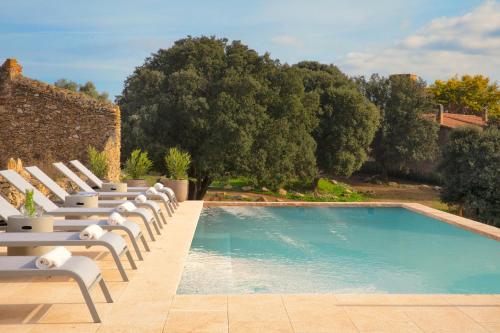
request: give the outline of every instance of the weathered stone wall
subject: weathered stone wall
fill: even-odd
[[[5,168],[8,158],[20,158],[25,165],[40,164],[50,165],[51,161],[61,161],[66,162],[72,159],[78,159],[85,163],[87,159],[86,149],[89,144],[100,150],[104,150],[108,153],[109,165],[109,179],[118,180],[120,173],[120,111],[118,106],[108,103],[103,103],[82,94],[63,89],[22,76],[21,66],[13,59],[8,59],[0,68],[0,168]]]

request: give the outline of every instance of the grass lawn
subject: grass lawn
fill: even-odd
[[[242,177],[214,181],[211,185],[204,200],[231,201],[289,201],[336,202],[387,201],[417,202],[433,208],[454,213],[448,206],[440,201],[438,189],[434,186],[408,181],[393,179],[388,183],[376,184],[365,181],[363,176],[355,176],[350,178],[333,181],[323,178],[319,181],[316,193],[299,184],[294,184],[286,188],[287,194],[281,194],[275,191],[252,187],[250,179]],[[145,177],[149,184],[153,185],[161,176],[154,174]]]
[[[207,195],[209,200],[232,200],[255,201],[270,201],[274,198],[282,201],[286,200],[324,202],[330,201],[345,202],[353,202],[364,201],[365,197],[362,193],[358,192],[348,185],[340,182],[334,183],[326,179],[321,179],[318,184],[318,188],[315,192],[303,188],[303,186],[291,186],[291,188],[286,188],[286,194],[281,194],[277,191],[268,190],[264,188],[259,189],[253,188],[249,189],[245,187],[251,187],[249,180],[244,178],[234,178],[224,181],[219,181],[213,182]]]
[[[439,191],[434,186],[414,182],[391,179],[390,183],[376,184],[364,181],[362,176],[341,179],[335,183],[326,179],[321,179],[318,184],[318,188],[316,193],[305,190],[301,191],[287,188],[287,195],[281,195],[276,191],[264,191],[255,188],[245,191],[242,189],[247,186],[251,186],[249,180],[245,178],[233,178],[222,181],[213,182],[206,197],[206,200],[225,200],[232,201],[236,200],[249,201],[283,201],[287,200],[300,201],[313,201],[317,202],[325,201],[348,202],[371,201],[392,201],[415,202],[423,204],[444,211],[450,211],[447,205],[441,202],[439,198]]]

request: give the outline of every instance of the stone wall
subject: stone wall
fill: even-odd
[[[83,94],[59,88],[51,85],[27,78],[22,75],[22,69],[15,59],[7,59],[0,69],[0,168],[5,168],[8,158],[20,158],[27,165],[37,164],[49,165],[54,161],[61,161],[66,162],[72,159],[78,159],[85,163],[87,159],[86,149],[89,144],[100,150],[104,150],[108,153],[109,165],[108,179],[116,181],[120,175],[120,112],[119,107],[111,103],[102,103]]]

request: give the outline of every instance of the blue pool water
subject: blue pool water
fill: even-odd
[[[500,293],[500,242],[479,235],[401,208],[239,207],[205,208],[200,219],[185,266],[178,294],[301,293]]]

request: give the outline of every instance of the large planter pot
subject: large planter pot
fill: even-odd
[[[98,199],[98,194],[95,192],[79,192],[79,193],[66,196],[64,203],[64,207],[81,208],[99,208]],[[66,216],[65,219],[76,220],[94,219],[98,219],[98,216],[76,215]]]
[[[8,218],[6,232],[53,232],[53,217],[51,216],[44,215],[37,217],[29,217],[21,215],[13,215]],[[55,247],[49,246],[35,246],[33,247],[8,247],[7,254],[10,256],[39,256],[44,254],[53,249]]]
[[[127,182],[128,187],[148,187],[149,185],[145,179],[129,179],[125,181]]]
[[[167,179],[164,181],[164,185],[171,188],[174,192],[178,201],[182,202],[188,199],[189,184],[188,180],[179,180]]]
[[[103,183],[102,186],[101,190],[104,192],[115,192],[113,191],[120,192],[127,192],[128,186],[128,184],[126,183],[113,183],[107,182],[109,183]]]
[[[109,183],[103,183],[102,186],[101,191],[106,192],[127,192],[128,190],[128,184],[126,183],[111,183],[107,182]],[[128,198],[124,197],[111,197],[108,199],[113,200],[125,200]]]

